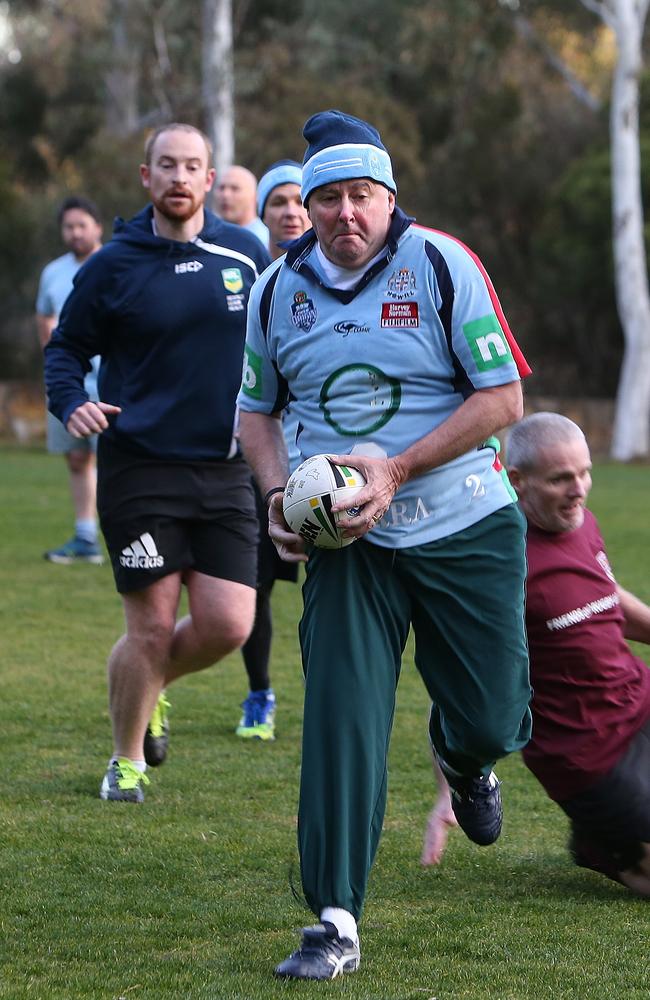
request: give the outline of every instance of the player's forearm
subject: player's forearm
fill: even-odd
[[[241,411],[239,431],[240,441],[244,455],[254,474],[259,488],[263,496],[271,489],[285,485],[289,475],[287,451],[282,429],[282,423],[278,416]]]
[[[523,411],[523,399],[520,381],[516,381],[502,386],[477,391],[466,400],[455,413],[433,431],[417,441],[403,452],[390,460],[400,485],[446,463],[478,446],[493,434],[521,418]]]
[[[620,587],[617,587],[622,611],[625,619],[624,634],[626,639],[650,644],[650,607],[634,595]]]

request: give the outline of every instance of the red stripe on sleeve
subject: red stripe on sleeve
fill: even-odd
[[[416,228],[440,234],[451,240],[462,248],[474,261],[484,279],[496,314],[505,334],[519,373],[520,377],[524,378],[530,375],[532,371],[516,341],[507,321],[495,289],[489,276],[479,257],[466,245],[459,239],[445,232],[416,224]]]

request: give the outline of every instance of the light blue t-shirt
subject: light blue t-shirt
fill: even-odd
[[[254,234],[262,243],[267,250],[269,246],[270,236],[268,228],[263,222],[261,218],[256,216],[252,221],[243,227]]]
[[[469,251],[449,236],[410,225],[355,291],[338,293],[329,288],[313,246],[279,259],[257,280],[250,296],[244,378],[238,401],[241,410],[269,414],[291,400],[290,409],[298,424],[296,442],[302,459],[318,453],[349,454],[352,450],[393,457],[448,419],[473,391],[518,381],[519,374],[498,315],[502,313],[493,291]],[[487,443],[404,484],[396,493],[386,515],[367,537],[368,542],[395,548],[421,545],[468,527],[513,501],[494,466],[495,448]]]
[[[77,272],[84,262],[79,262],[73,253],[69,252],[55,259],[45,266],[41,274],[36,303],[36,311],[39,315],[59,317],[63,306],[73,286],[73,280]],[[85,376],[84,387],[90,398],[94,401],[98,400],[97,380],[101,359],[98,355],[91,359],[92,370]]]

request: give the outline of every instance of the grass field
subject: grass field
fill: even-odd
[[[405,659],[391,752],[389,806],[361,929],[362,965],[358,973],[330,983],[282,983],[272,978],[272,967],[296,945],[296,929],[313,920],[289,888],[299,885],[295,839],[302,689],[295,630],[299,609],[299,588],[279,583],[274,593],[276,633],[272,674],[278,700],[278,740],[271,745],[243,744],[233,735],[246,685],[239,654],[172,687],[172,744],[167,765],[153,773],[144,807],[101,803],[97,792],[111,744],[103,664],[123,623],[109,568],[45,564],[41,552],[69,535],[70,512],[62,461],[34,450],[0,449],[1,630],[0,739],[1,743],[0,852],[0,998],[18,1000],[276,1000],[335,996],[353,1000],[649,1000],[650,907],[617,885],[570,865],[565,849],[566,823],[515,756],[500,764],[506,815],[503,835],[495,847],[479,849],[455,832],[441,867],[424,870],[419,865],[421,838],[432,797],[426,730],[427,700],[409,655]],[[621,583],[650,601],[648,504],[650,468],[599,465],[591,505],[602,522],[612,564]]]

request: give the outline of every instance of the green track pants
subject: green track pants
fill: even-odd
[[[337,551],[315,550],[308,561],[300,635],[306,682],[298,834],[303,888],[307,902],[317,915],[324,906],[340,906],[360,918],[368,877],[379,841],[386,803],[387,758],[401,658],[411,624],[415,634],[415,661],[432,701],[430,734],[436,752],[451,767],[463,774],[487,773],[496,759],[522,747],[530,737],[530,691],[524,620],[525,549],[523,519],[514,504],[445,539],[409,549],[383,549],[363,540]]]

